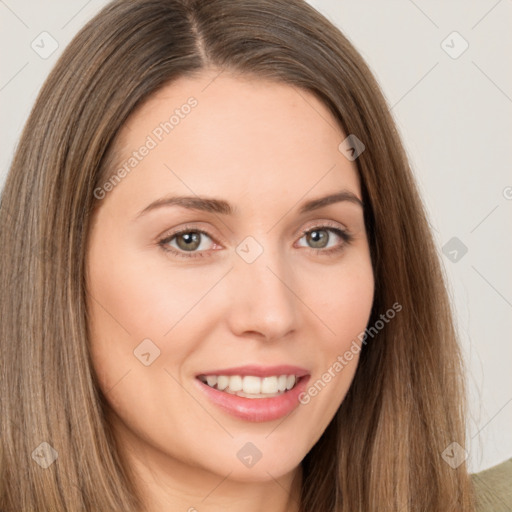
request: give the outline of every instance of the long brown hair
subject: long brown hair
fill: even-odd
[[[23,132],[1,196],[0,230],[1,250],[1,385],[0,508],[3,512],[34,511],[137,511],[142,506],[127,468],[123,467],[112,432],[104,416],[104,401],[89,358],[84,268],[91,213],[97,201],[93,191],[113,173],[111,163],[116,135],[129,115],[164,84],[210,67],[283,83],[315,94],[334,115],[345,134],[355,134],[367,148],[356,160],[360,177],[376,287],[370,326],[397,301],[403,310],[363,347],[351,389],[324,434],[303,461],[302,512],[429,512],[473,510],[473,491],[465,463],[453,469],[441,455],[453,441],[465,447],[465,400],[463,367],[440,263],[411,171],[385,100],[363,59],[338,29],[302,0],[115,0],[90,21],[69,44],[43,86]]]

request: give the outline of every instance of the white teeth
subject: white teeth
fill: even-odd
[[[260,394],[261,390],[261,379],[257,377],[253,376],[243,376],[243,392],[249,394]]]
[[[237,392],[236,395],[239,396],[247,398],[255,399],[262,398],[269,398],[273,397],[278,396],[283,393],[263,394],[247,394],[243,392]]]
[[[248,398],[266,398],[279,395],[295,386],[297,379],[295,375],[288,375],[270,376],[261,378],[256,376],[245,376],[235,375],[231,376],[219,375],[209,375],[207,376],[201,376],[200,380],[209,386],[218,390]]]
[[[278,377],[273,376],[271,377],[266,377],[262,379],[261,388],[261,392],[269,394],[278,392]]]
[[[287,377],[286,388],[288,390],[289,390],[293,388],[295,384],[296,380],[294,375],[290,375]]]
[[[241,391],[243,388],[243,384],[242,377],[238,375],[234,375],[236,376],[231,376],[229,382],[229,389],[234,392]]]
[[[225,376],[218,376],[217,379],[217,389],[221,390],[225,390],[228,387],[229,383],[229,377]]]

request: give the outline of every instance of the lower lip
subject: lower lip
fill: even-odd
[[[215,389],[197,379],[196,380],[201,389],[212,402],[228,413],[236,417],[246,421],[257,422],[263,422],[277,420],[289,414],[299,406],[299,395],[306,389],[306,384],[309,379],[309,375],[300,378],[295,387],[276,397],[262,398],[246,398]]]

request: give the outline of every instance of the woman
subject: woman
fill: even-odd
[[[0,506],[1,510],[132,511],[181,510],[357,511],[474,511],[474,493],[465,462],[465,403],[461,360],[440,265],[411,171],[383,96],[363,60],[339,30],[302,1],[117,0],[105,7],[71,42],[47,80],[25,127],[2,196],[2,445]]]

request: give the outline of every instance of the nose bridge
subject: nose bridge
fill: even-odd
[[[283,252],[276,246],[271,246],[270,242],[261,243],[253,237],[247,237],[237,246],[232,275],[233,301],[231,308],[232,327],[239,334],[248,331],[257,332],[270,339],[281,337],[296,328],[297,317],[297,300],[293,293],[293,269],[286,265]]]

